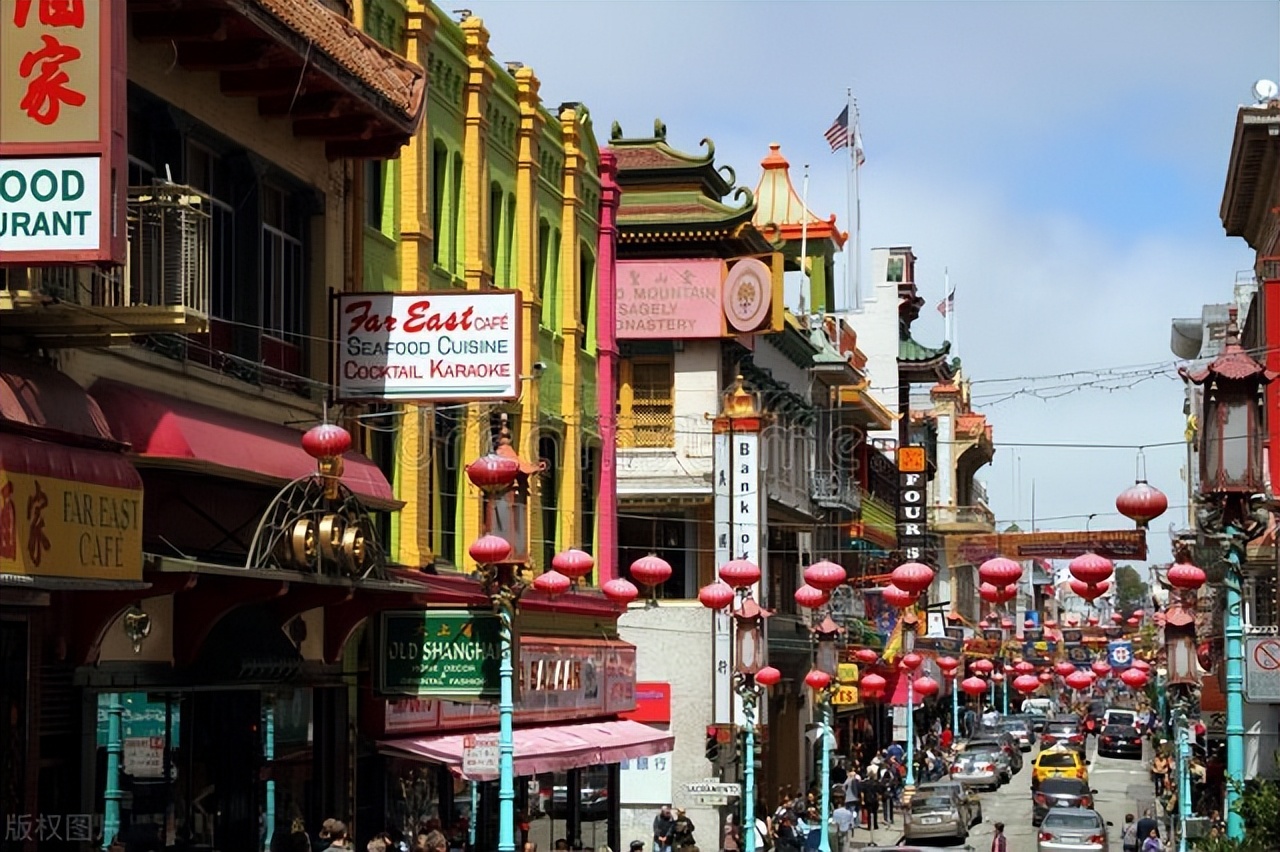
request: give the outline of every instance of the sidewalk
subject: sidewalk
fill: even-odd
[[[893,846],[898,844],[902,837],[901,818],[897,822],[889,824],[882,824],[878,830],[871,831],[859,825],[855,827],[850,836],[850,842],[845,846],[845,850],[855,850],[870,846]],[[833,847],[833,852],[840,852],[842,851]]]

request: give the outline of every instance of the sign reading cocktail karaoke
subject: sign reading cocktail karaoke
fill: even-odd
[[[520,397],[520,337],[521,299],[518,291],[430,291],[410,294],[344,293],[335,298],[334,323],[335,349],[334,380],[338,400],[448,401],[509,400]]]
[[[489,610],[384,611],[379,624],[376,689],[381,695],[427,697],[461,701],[494,700],[499,694],[500,624],[498,616]]]

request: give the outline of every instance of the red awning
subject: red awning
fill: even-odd
[[[23,359],[0,357],[0,421],[5,429],[45,440],[116,450],[124,449],[112,433],[97,403],[70,377],[54,368]]]
[[[174,468],[185,468],[239,480],[281,485],[316,471],[316,462],[301,446],[301,433],[294,429],[107,379],[99,379],[88,391],[100,406],[116,436],[132,445],[138,463]],[[402,507],[385,475],[369,458],[351,451],[344,456],[343,483],[374,508],[391,509]]]
[[[141,491],[142,481],[136,469],[122,453],[82,448],[39,440],[21,435],[0,432],[0,471],[11,473],[47,477],[73,482],[78,482]]]
[[[517,777],[619,762],[623,760],[665,753],[674,750],[674,735],[638,722],[622,719],[573,724],[515,729],[514,734],[514,766]],[[460,773],[465,737],[476,733],[386,740],[378,744],[385,750],[404,753],[448,766],[453,772]],[[498,774],[480,774],[475,780],[493,780]]]

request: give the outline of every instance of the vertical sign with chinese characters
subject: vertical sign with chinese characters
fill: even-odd
[[[733,495],[732,480],[732,434],[727,430],[716,430],[713,440],[713,497],[716,570],[732,558],[730,545],[733,532],[731,513]],[[729,724],[732,712],[731,652],[731,616],[718,609],[714,614],[714,636],[713,657],[714,663],[713,716],[716,724]]]
[[[124,263],[126,251],[126,17],[123,0],[0,0],[0,264]]]
[[[898,528],[898,546],[904,560],[928,562],[926,551],[926,523],[927,459],[925,448],[921,446],[905,446],[898,449],[899,491]]]

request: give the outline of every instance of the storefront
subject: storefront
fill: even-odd
[[[542,849],[553,849],[556,840],[567,839],[572,847],[593,848],[606,844],[619,849],[619,764],[623,761],[670,752],[674,739],[665,729],[618,717],[635,709],[635,647],[616,639],[524,634],[519,639],[517,659],[518,690],[514,720],[517,827],[521,839],[533,840]],[[368,747],[361,760],[362,812],[368,820],[383,812],[394,823],[387,828],[410,835],[422,829],[440,827],[451,838],[451,848],[489,849],[496,843],[497,770],[471,749],[496,743],[497,705],[483,701],[464,703],[434,698],[377,697],[371,683],[363,714]]]

